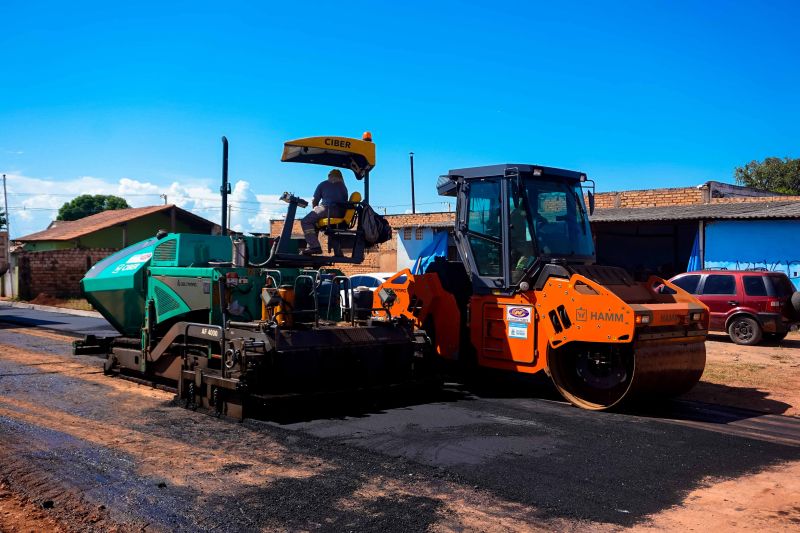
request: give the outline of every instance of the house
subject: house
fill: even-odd
[[[81,297],[79,281],[88,270],[98,261],[129,245],[153,236],[161,229],[172,232],[215,234],[220,233],[220,225],[173,205],[155,206],[106,211],[74,221],[54,221],[45,230],[14,239],[15,245],[11,260],[16,289],[13,293],[24,299],[31,299],[42,293],[59,298]]]

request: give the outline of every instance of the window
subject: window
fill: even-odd
[[[735,277],[732,275],[709,275],[706,279],[703,289],[703,295],[732,295],[736,294],[736,288]]]
[[[496,181],[473,182],[470,187],[470,194],[467,226],[469,231],[500,239],[501,221],[500,183]]]
[[[403,240],[407,240],[405,241],[411,240],[412,236],[412,228],[408,227],[404,227],[406,228],[403,228]]]
[[[469,190],[469,206],[467,216],[467,228],[470,234],[468,239],[478,271],[480,276],[501,277],[501,271],[501,197],[500,182],[493,180],[473,182]]]
[[[416,240],[422,240],[423,238],[423,231],[424,231],[422,227],[417,227],[416,229],[415,236]]]
[[[765,278],[761,276],[743,276],[743,283],[745,294],[752,296],[767,296],[767,290],[764,282]]]
[[[501,277],[501,247],[499,243],[495,243],[488,240],[482,239],[474,236],[470,236],[469,241],[480,276]]]
[[[785,274],[772,274],[765,277],[765,281],[772,285],[772,293],[774,296],[781,297],[791,296],[795,292],[795,288],[791,280]]]
[[[700,280],[700,275],[689,275],[680,278],[674,281],[673,283],[682,289],[692,294],[696,294],[698,285]]]

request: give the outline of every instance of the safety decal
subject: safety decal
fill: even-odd
[[[143,253],[134,255],[127,259],[126,263],[142,263],[148,261],[152,256],[152,252]]]
[[[510,323],[511,321],[519,322],[530,323],[531,321],[532,308],[525,306],[506,306],[506,321]]]
[[[528,339],[528,324],[520,322],[508,322],[508,338]]]

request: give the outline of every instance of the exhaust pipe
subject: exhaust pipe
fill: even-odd
[[[222,185],[220,190],[222,197],[222,214],[221,223],[222,235],[228,235],[227,204],[227,196],[231,192],[228,180],[228,139],[224,136],[222,137],[223,149],[222,174]]]

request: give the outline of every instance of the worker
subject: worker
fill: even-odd
[[[318,236],[317,221],[329,218],[338,218],[344,215],[345,207],[348,197],[348,192],[341,171],[333,168],[329,173],[326,181],[320,182],[314,193],[312,203],[313,209],[301,221],[301,225],[307,245],[301,254],[308,255],[321,254],[322,250]]]

